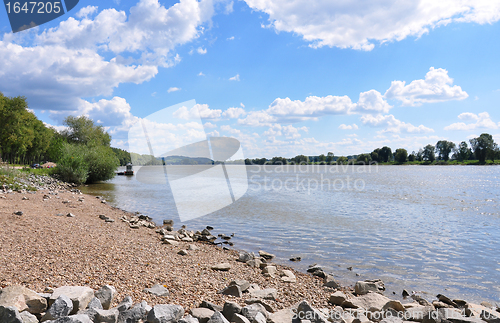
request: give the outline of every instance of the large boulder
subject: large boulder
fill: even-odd
[[[390,299],[382,295],[375,292],[368,292],[367,294],[363,295],[347,300],[342,303],[342,307],[353,308],[359,308],[372,311],[381,311],[385,304],[387,304],[390,300]]]
[[[182,306],[178,305],[174,305],[170,304],[166,305],[160,304],[162,305],[157,305],[153,307],[151,311],[150,310],[147,319],[148,323],[174,323],[178,321],[184,314],[184,310]]]
[[[248,319],[252,322],[254,321],[258,313],[261,313],[266,318],[266,320],[269,315],[265,308],[262,304],[258,303],[253,303],[242,308],[241,311],[241,315],[245,316]]]
[[[291,322],[293,317],[293,313],[291,309],[283,309],[269,315],[269,322],[272,323],[289,323]]]
[[[144,289],[144,292],[147,292],[156,296],[162,296],[162,297],[170,295],[169,294],[169,292],[167,288],[160,284],[157,284],[149,288]]]
[[[252,298],[258,298],[270,300],[276,300],[277,298],[277,290],[273,288],[267,288],[269,289],[259,290],[250,290],[249,288],[249,293]]]
[[[234,315],[231,322],[236,323],[252,323],[244,316],[240,314],[234,314]]]
[[[119,313],[117,323],[134,323],[143,321],[147,321],[148,315],[152,308],[148,305],[146,301],[141,302],[130,308],[120,311],[118,307],[117,309]]]
[[[5,323],[23,323],[22,319],[19,312],[16,307],[12,306],[6,306],[0,305],[0,322]]]
[[[23,323],[39,323],[39,321],[36,316],[32,314],[27,311],[24,311],[20,313],[20,317]]]
[[[46,323],[93,323],[89,317],[87,315],[83,314],[78,314],[76,315],[68,316],[51,321],[46,321]]]
[[[112,286],[108,285],[104,285],[96,292],[95,293],[95,297],[99,299],[102,305],[103,309],[107,309],[106,310],[110,308],[113,301],[116,293],[116,289]]]
[[[62,295],[65,295],[70,298],[73,304],[73,309],[70,314],[75,314],[80,310],[84,310],[87,306],[94,296],[94,292],[92,288],[81,286],[61,286],[63,287],[56,288],[51,296],[49,300],[49,305],[51,305],[56,299]]]
[[[199,323],[198,319],[195,318],[190,315],[187,315],[187,316],[179,320],[178,323]]]
[[[117,323],[117,320],[120,312],[116,309],[105,310],[103,309],[95,309],[94,312],[95,310],[94,320],[93,318],[94,323]]]
[[[227,319],[231,321],[233,319],[233,315],[236,314],[240,314],[241,312],[242,307],[238,304],[234,302],[230,302],[229,301],[225,302],[222,313]]]
[[[39,295],[35,292],[22,286],[18,285],[12,285],[4,288],[0,290],[0,305],[6,307],[15,306],[20,312],[27,310],[33,314],[39,314],[43,312],[47,309],[47,300]]]

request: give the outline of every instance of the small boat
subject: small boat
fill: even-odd
[[[134,175],[134,173],[132,167],[133,165],[130,163],[129,162],[126,166],[126,168],[125,172],[117,172],[117,175],[123,175],[130,176]]]

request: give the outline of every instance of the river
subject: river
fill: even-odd
[[[387,293],[400,295],[403,289],[477,301],[498,302],[500,297],[500,166],[303,166],[299,167],[283,166],[248,166],[247,170],[249,187],[246,193],[232,204],[208,215],[181,223],[168,184],[143,184],[134,177],[118,176],[107,182],[82,187],[84,193],[103,196],[113,205],[131,211],[137,211],[150,216],[159,224],[164,219],[174,219],[178,228],[183,224],[194,230],[210,225],[215,227],[214,233],[234,234],[234,248],[257,252],[262,249],[276,255],[276,262],[304,271],[310,264],[317,263],[345,284],[352,284],[358,280],[380,278],[386,283]],[[290,256],[301,256],[302,262],[289,262]]]

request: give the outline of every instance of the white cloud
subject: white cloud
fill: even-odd
[[[203,55],[207,53],[207,49],[203,49],[202,47],[198,47],[197,49],[197,53],[201,55]]]
[[[81,9],[76,13],[76,17],[81,18],[86,18],[90,15],[95,14],[93,13],[97,12],[98,7],[96,6],[87,6]]]
[[[216,130],[213,131],[206,134],[208,135],[206,136],[211,137],[219,137],[220,135],[220,133]]]
[[[202,72],[199,72],[198,76],[204,76],[206,75]]]
[[[251,126],[269,126],[272,122],[276,122],[277,118],[270,115],[265,111],[252,111],[243,119],[238,119],[238,124],[246,125]]]
[[[280,136],[284,136],[285,138],[289,140],[293,140],[297,139],[301,137],[301,135],[298,131],[308,132],[308,128],[304,126],[296,128],[291,125],[284,126],[280,124],[272,124],[267,131],[266,130],[263,134],[271,140],[271,141],[276,142],[276,137]]]
[[[184,106],[175,111],[172,115],[177,118],[187,120],[194,119],[198,119],[198,116],[205,119],[216,119],[220,117],[223,111],[217,109],[211,110],[207,104],[196,104],[190,109]]]
[[[177,91],[180,91],[181,89],[182,88],[175,87],[171,87],[166,91],[169,93]]]
[[[33,38],[33,46],[25,46],[17,44],[14,37],[4,35],[3,39],[0,43],[0,61],[3,62],[0,72],[0,87],[6,95],[20,95],[20,88],[29,101],[31,106],[37,109],[49,108],[53,110],[60,110],[78,106],[79,98],[112,95],[113,90],[121,83],[142,83],[151,79],[158,73],[158,66],[169,67],[181,61],[179,56],[172,53],[176,46],[187,43],[199,37],[203,30],[203,24],[209,21],[213,14],[213,5],[211,0],[182,0],[167,9],[156,0],[141,0],[130,9],[130,14],[112,9],[105,9],[92,18],[87,17],[95,10],[87,7],[79,12],[81,19],[70,17],[54,28],[48,29]]]
[[[233,40],[236,38],[233,36],[229,37],[225,40],[231,41],[229,40]]]
[[[264,12],[269,15],[269,26],[278,31],[291,32],[302,36],[304,40],[310,42],[310,47],[320,47],[324,46],[370,50],[374,48],[375,44],[393,41],[399,41],[411,36],[419,37],[435,27],[455,22],[490,24],[500,20],[500,1],[489,1],[465,0],[461,1],[449,0],[418,0],[412,1],[382,0],[364,1],[298,0],[294,1],[282,0],[244,0],[252,9]]]
[[[224,13],[227,14],[229,14],[233,12],[233,7],[234,3],[235,2],[231,1],[230,2],[226,4]]]
[[[278,117],[282,120],[291,120],[300,121],[310,119],[314,119],[321,116],[332,114],[347,114],[350,109],[354,107],[354,105],[349,97],[345,96],[332,96],[330,95],[325,97],[309,96],[304,101],[296,100],[292,101],[288,97],[284,99],[278,98],[274,100],[266,111],[270,115]]]
[[[357,130],[359,127],[355,124],[349,125],[341,124],[338,128],[338,129],[345,130]]]
[[[453,100],[462,100],[468,97],[468,94],[457,85],[451,86],[453,83],[453,79],[448,76],[448,71],[444,69],[431,67],[424,80],[415,80],[406,86],[404,81],[393,81],[390,87],[385,94],[385,97],[389,99],[396,99],[402,102],[406,106],[418,106],[424,103],[428,103],[441,102]]]
[[[233,77],[229,78],[230,81],[240,81],[240,77],[239,74],[237,74]]]
[[[209,122],[207,122],[203,124],[204,128],[207,129],[217,128],[217,125],[213,124]]]
[[[385,100],[381,93],[375,90],[371,90],[369,91],[360,93],[358,102],[357,102],[356,106],[352,107],[351,112],[364,113],[388,113],[392,107]]]
[[[386,128],[380,132],[383,133],[387,132],[392,133],[423,133],[434,132],[434,130],[430,128],[426,127],[422,125],[417,126],[401,121],[397,119],[392,115],[378,115],[374,116],[369,114],[361,116],[361,120],[363,124],[373,127],[382,127]]]
[[[231,134],[237,135],[241,135],[241,131],[237,129],[235,129],[228,125],[224,125],[220,127],[221,130],[227,132]]]
[[[238,108],[232,107],[222,113],[222,116],[225,118],[238,118],[241,116],[242,116],[246,115],[246,111],[242,108]]]
[[[481,113],[477,114],[467,112],[459,115],[458,118],[462,120],[469,121],[475,123],[469,123],[467,124],[463,122],[454,123],[450,125],[445,127],[444,130],[456,130],[467,131],[474,130],[479,128],[488,129],[498,129],[500,126],[500,122],[496,123],[492,121],[488,113],[486,112]]]

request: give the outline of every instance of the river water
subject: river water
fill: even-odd
[[[164,219],[174,219],[178,228],[182,223],[192,230],[201,229],[208,225],[215,227],[214,233],[235,233],[234,248],[252,251],[265,250],[276,255],[276,262],[305,271],[310,264],[317,263],[345,284],[352,284],[358,280],[381,278],[386,284],[386,293],[400,295],[403,289],[434,294],[441,293],[453,298],[464,298],[470,301],[486,301],[500,302],[500,166],[303,166],[297,167],[285,166],[248,166],[247,170],[249,186],[245,195],[231,205],[205,216],[181,223],[168,184],[143,184],[134,177],[118,176],[107,182],[81,188],[86,193],[103,196],[114,205],[130,211],[137,211],[150,216],[159,224]],[[301,256],[303,261],[294,263],[287,260],[292,256]]]

